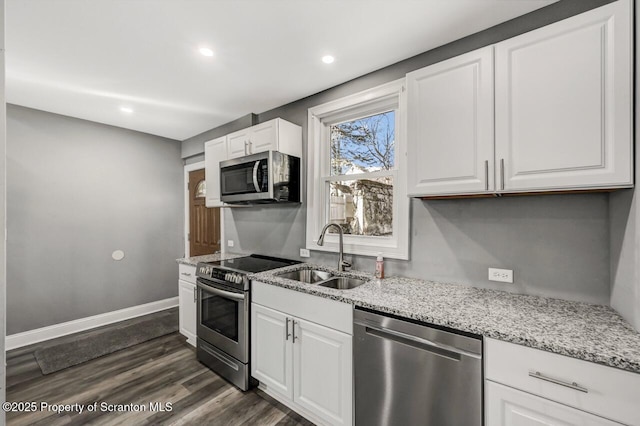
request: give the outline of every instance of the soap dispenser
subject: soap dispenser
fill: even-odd
[[[375,277],[378,279],[383,279],[384,277],[384,259],[382,255],[382,253],[378,253],[378,255],[376,260],[375,273]]]

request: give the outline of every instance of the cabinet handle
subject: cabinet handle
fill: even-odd
[[[581,392],[588,393],[588,389],[578,385],[576,382],[571,382],[571,383],[563,381],[542,375],[540,372],[536,372],[530,371],[529,374],[530,377],[538,379],[549,382],[566,387],[576,390]]]
[[[195,286],[193,289],[194,301],[194,303],[197,303],[197,289]]]
[[[484,164],[485,168],[485,191],[488,191],[489,189],[489,164],[488,160],[485,160]]]
[[[180,274],[186,276],[190,276],[192,275],[191,273],[183,272]]]
[[[248,143],[249,147],[249,154],[253,154],[252,145],[252,143],[249,139]]]
[[[500,162],[500,166],[501,184],[501,190],[503,190],[505,189],[505,185],[504,168],[504,159],[501,159]]]
[[[248,141],[244,141],[244,154],[247,155],[248,155],[248,148],[247,150]]]
[[[287,339],[292,335],[289,332],[289,320],[290,320],[287,316],[286,321],[285,338],[285,340],[289,340]]]
[[[295,343],[296,339],[295,333],[295,329],[296,321],[294,320],[292,320],[292,342]]]

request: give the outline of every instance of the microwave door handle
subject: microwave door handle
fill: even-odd
[[[256,161],[253,168],[253,185],[254,183],[255,190],[257,193],[262,192],[258,183],[258,170],[260,163],[260,161]]]

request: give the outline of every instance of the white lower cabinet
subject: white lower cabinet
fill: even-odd
[[[330,425],[351,425],[353,413],[352,345],[352,335],[322,324],[322,317],[332,318],[328,323],[340,316],[353,315],[351,306],[338,302],[258,283],[262,287],[253,292],[254,298],[251,309],[251,375],[260,382],[260,387],[267,393],[315,423]],[[314,321],[276,309],[286,305],[291,306],[294,312],[300,306],[309,307],[306,311]],[[269,303],[270,300],[279,300],[271,308],[256,302]],[[312,306],[318,303],[317,310]]]
[[[264,385],[293,400],[292,346],[289,341],[291,337],[289,327],[290,318],[280,312],[253,303],[251,308],[252,324],[251,334],[252,338],[251,353],[251,362],[252,376],[258,380]]]
[[[592,426],[615,426],[620,424],[585,412],[568,406],[499,384],[487,381],[485,385],[486,409],[486,424],[492,426],[531,426],[542,425],[549,426],[553,425],[564,426],[569,425]]]
[[[487,338],[484,343],[485,357],[485,399],[486,425],[493,426],[574,425],[578,426],[605,425],[627,425],[640,426],[640,374],[630,372],[528,347]]]
[[[293,343],[293,362],[294,372],[293,376],[294,402],[312,412],[316,413],[333,425],[342,425],[351,424],[352,400],[352,336],[303,320],[294,319],[293,329],[296,339]]]
[[[196,347],[196,312],[197,300],[196,285],[183,280],[179,280],[179,323],[180,333],[187,337],[187,342]]]
[[[178,283],[179,293],[179,327],[180,333],[187,337],[187,342],[196,347],[197,298],[196,281],[196,267],[192,265],[179,264],[179,279]]]

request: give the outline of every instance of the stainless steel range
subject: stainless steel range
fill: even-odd
[[[197,309],[197,359],[241,389],[247,391],[251,386],[249,362],[250,356],[249,320],[250,304],[250,282],[246,275],[300,263],[295,261],[258,255],[248,256],[208,263],[198,263],[196,271],[197,275],[198,300]]]

